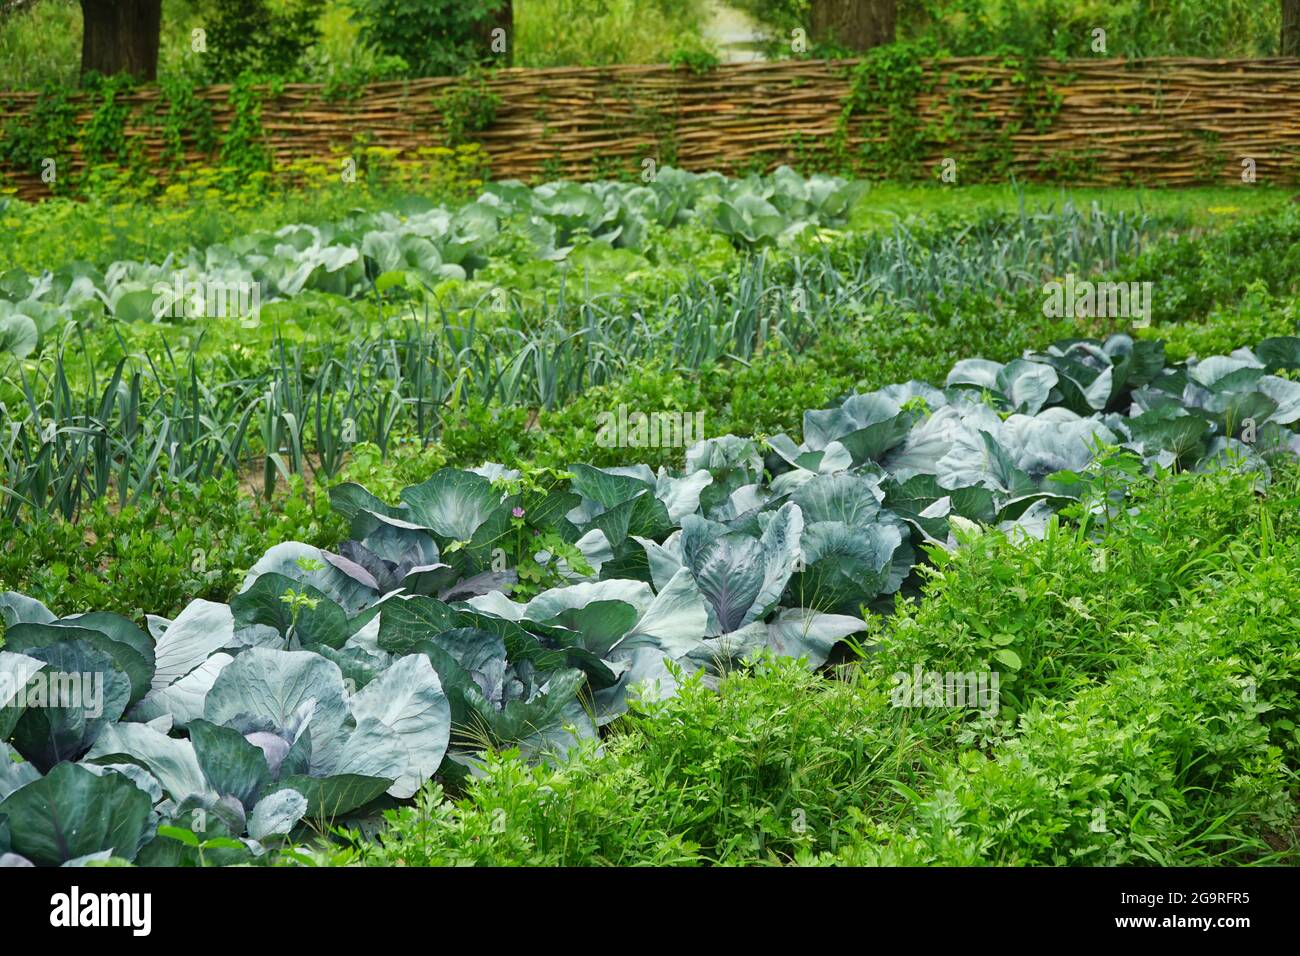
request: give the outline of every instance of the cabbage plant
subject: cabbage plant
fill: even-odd
[[[118,615],[94,612],[60,618],[31,597],[0,593],[0,856],[6,863],[82,864],[110,855],[148,863],[193,862],[206,846],[227,862],[250,861],[312,822],[366,814],[388,801],[408,799],[435,776],[463,778],[486,747],[515,747],[534,760],[554,760],[641,701],[669,697],[687,673],[709,682],[765,652],[796,657],[817,668],[907,588],[930,549],[959,547],[963,527],[986,526],[1017,534],[1041,534],[1062,505],[1091,496],[1099,458],[1117,449],[1148,467],[1208,468],[1227,462],[1263,471],[1276,456],[1300,453],[1300,338],[1277,337],[1227,355],[1168,365],[1159,346],[1114,336],[1106,341],[1071,340],[1005,364],[971,359],[956,366],[942,388],[914,381],[847,397],[834,408],[808,411],[801,438],[708,437],[687,449],[682,473],[634,464],[606,469],[575,463],[556,484],[535,489],[502,465],[437,471],[389,504],[352,483],[333,488],[332,503],[350,523],[352,537],[335,554],[294,541],[275,545],[254,565],[229,603],[194,601],[172,620],[149,615],[144,628]],[[525,590],[499,559],[508,540],[514,559],[550,570],[560,586]]]

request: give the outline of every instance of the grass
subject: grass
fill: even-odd
[[[514,5],[516,37],[515,66],[532,67],[664,63],[680,50],[702,50],[705,46],[701,33],[701,5],[694,0],[518,0]]]
[[[1279,4],[1258,4],[1247,0],[1166,0],[1160,3],[1123,0],[904,0],[898,4],[897,37],[904,41],[929,41],[957,56],[985,55],[1005,47],[1026,49],[1045,55],[1056,53],[1086,58],[1095,54],[1093,28],[1106,29],[1106,54],[1115,57],[1187,56],[1219,58],[1277,56],[1279,33]],[[734,0],[733,4],[769,24],[774,35],[769,56],[788,56],[790,28],[808,24],[808,4],[799,0]]]
[[[889,182],[876,185],[855,208],[849,224],[855,232],[892,227],[898,218],[913,216],[942,216],[958,209],[968,217],[984,212],[1017,213],[1022,202],[1029,213],[1042,213],[1062,209],[1067,203],[1085,211],[1096,204],[1113,213],[1143,213],[1156,218],[1182,218],[1195,228],[1217,227],[1229,222],[1282,208],[1296,193],[1296,189],[1258,184],[1234,186],[1199,186],[1182,189],[1057,186],[1033,184],[969,185],[916,184]]]
[[[1133,645],[1133,659],[1069,699],[1038,698],[1026,709],[1012,737],[994,747],[988,757],[967,750],[938,774],[933,792],[912,802],[910,819],[890,831],[869,830],[884,846],[847,854],[852,862],[1108,865],[1218,865],[1245,862],[1295,864],[1299,850],[1295,833],[1296,679],[1300,656],[1293,625],[1300,603],[1295,574],[1300,554],[1294,519],[1295,472],[1260,505],[1243,498],[1254,493],[1249,480],[1183,478],[1160,489],[1152,525],[1156,530],[1183,522],[1190,543],[1183,566],[1197,565],[1196,581],[1177,599],[1161,603],[1163,581],[1150,563],[1130,570],[1152,597],[1145,612],[1107,636],[1106,644]],[[1233,536],[1210,543],[1187,517],[1172,518],[1170,504],[1201,517],[1230,508],[1229,520],[1241,527]],[[1211,490],[1226,500],[1208,501]]]
[[[226,600],[241,586],[245,573],[273,544],[294,539],[330,549],[346,534],[345,522],[331,511],[326,494],[295,477],[271,506],[250,497],[232,474],[220,479],[175,488],[165,499],[148,497],[138,505],[119,508],[104,498],[88,507],[76,520],[29,517],[17,523],[0,518],[0,591],[16,590],[42,601],[60,616],[102,609],[141,621],[147,613],[172,618],[193,599]]]

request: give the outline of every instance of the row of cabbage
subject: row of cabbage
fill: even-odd
[[[574,464],[569,474],[542,485],[500,465],[440,470],[389,505],[353,483],[333,488],[332,502],[351,522],[352,537],[334,554],[292,541],[269,549],[228,605],[196,600],[172,621],[149,616],[146,630],[115,614],[93,613],[59,619],[37,601],[10,592],[0,597],[5,644],[0,656],[0,758],[0,851],[10,863],[64,864],[115,856],[150,863],[178,863],[201,851],[175,836],[193,832],[228,860],[251,859],[307,822],[358,813],[411,796],[433,776],[473,773],[476,753],[488,746],[515,746],[535,757],[557,754],[626,711],[631,695],[663,699],[691,672],[707,680],[762,651],[800,657],[818,667],[908,580],[927,546],[952,546],[965,522],[1040,535],[1054,511],[1089,492],[1090,464],[1115,445],[1152,466],[1208,468],[1230,460],[1267,474],[1270,458],[1300,453],[1300,337],[1274,338],[1227,356],[1167,364],[1161,343],[1115,335],[1105,341],[1071,340],[1005,364],[970,359],[956,365],[942,389],[915,381],[851,396],[836,408],[806,412],[802,439],[713,437],[689,448],[684,472]],[[522,602],[509,597],[525,557],[564,582]],[[78,674],[103,679],[96,709],[53,693],[77,683]]]
[[[158,263],[117,261],[102,271],[87,263],[71,263],[37,276],[15,269],[0,275],[0,353],[28,354],[68,320],[111,315],[126,321],[151,321],[161,312],[194,314],[192,298],[214,287],[233,290],[257,288],[260,301],[277,301],[312,290],[356,297],[395,286],[428,288],[445,279],[464,279],[488,264],[496,238],[506,227],[521,238],[524,258],[564,261],[581,235],[620,248],[641,249],[652,225],[668,228],[696,221],[746,247],[783,243],[821,227],[842,224],[865,185],[819,174],[806,178],[784,166],[770,175],[733,180],[716,173],[695,174],[671,168],[659,169],[650,183],[600,182],[589,183],[553,182],[532,188],[517,181],[491,182],[476,200],[453,210],[413,197],[392,210],[354,215],[337,222],[290,224],[271,232],[255,233]]]

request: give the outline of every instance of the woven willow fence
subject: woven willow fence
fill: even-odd
[[[946,157],[955,159],[958,181],[1001,180],[1012,174],[1027,180],[1066,180],[1081,184],[1241,182],[1244,159],[1252,160],[1259,182],[1300,182],[1300,59],[1237,61],[1187,59],[1039,61],[1028,87],[1023,66],[982,57],[924,63],[924,79],[906,104],[880,102],[854,80],[855,60],[728,64],[700,74],[667,66],[503,70],[485,80],[500,100],[490,126],[470,136],[483,144],[496,178],[591,177],[639,171],[645,158],[690,169],[746,172],[787,162],[868,176],[936,177]],[[316,86],[288,84],[262,102],[261,123],[274,162],[337,157],[360,142],[398,149],[403,156],[447,141],[436,100],[463,81],[445,78],[374,84],[353,99],[328,101]],[[131,110],[125,132],[141,141],[145,162],[157,167],[164,143],[156,115],[166,110],[156,87],[127,94]],[[233,117],[227,85],[197,91],[211,105],[218,137]],[[35,106],[35,93],[0,94],[0,126]],[[46,192],[35,170],[3,170],[26,198]],[[1049,105],[1027,112],[1027,94],[1037,91]],[[191,153],[186,160],[200,165],[214,159]],[[79,101],[83,124],[92,109]],[[83,161],[73,147],[74,168]]]

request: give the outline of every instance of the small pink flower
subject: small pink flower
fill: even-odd
[[[512,514],[514,518],[523,518],[525,514],[525,510],[521,507],[517,506],[512,509]]]

